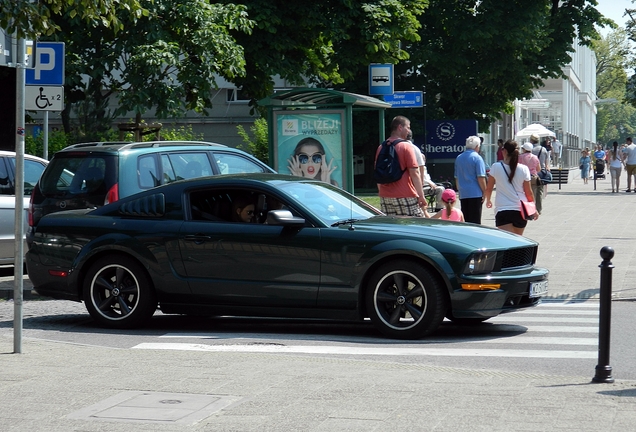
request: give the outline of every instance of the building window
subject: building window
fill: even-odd
[[[226,89],[226,103],[242,103],[246,104],[250,102],[250,98],[244,90],[233,88],[235,89]]]

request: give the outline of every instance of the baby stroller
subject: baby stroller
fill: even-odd
[[[605,161],[601,159],[597,159],[595,162],[594,179],[605,179],[605,173],[604,175],[605,169]]]

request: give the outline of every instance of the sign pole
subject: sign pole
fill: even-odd
[[[47,109],[44,113],[43,136],[43,158],[48,160],[48,140],[49,118],[49,112]]]
[[[15,146],[16,156],[15,189],[15,201],[14,234],[15,242],[14,251],[14,353],[22,353],[23,300],[24,230],[24,157],[25,135],[25,50],[26,44],[25,39],[19,37],[17,41],[16,70],[16,137]]]

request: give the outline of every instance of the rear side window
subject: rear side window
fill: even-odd
[[[251,173],[260,173],[265,172],[262,166],[258,165],[254,161],[239,155],[226,153],[214,152],[214,158],[221,174]]]
[[[157,165],[156,159],[154,155],[148,155],[138,157],[138,164],[137,168],[139,185],[141,189],[146,189],[158,186],[161,184],[159,171]]]
[[[12,183],[10,180],[8,170],[6,164],[6,158],[2,157],[4,158],[0,158],[0,195],[13,195],[13,190]]]
[[[70,195],[87,195],[104,198],[107,192],[115,183],[116,175],[115,157],[107,155],[93,155],[89,153],[70,156],[54,157],[44,173],[40,182],[41,192],[45,195],[65,196]]]
[[[42,174],[45,168],[45,165],[37,161],[30,160],[28,159],[24,159],[24,195],[30,195]],[[11,162],[13,166],[15,173],[15,158],[11,158]]]
[[[213,175],[213,173],[209,158],[207,153],[188,152],[180,153],[175,152],[167,155],[169,160],[170,166],[175,176],[176,180],[190,179]]]

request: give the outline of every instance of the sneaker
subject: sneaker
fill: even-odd
[[[627,190],[624,191],[626,192],[631,192],[631,189],[627,189]]]

